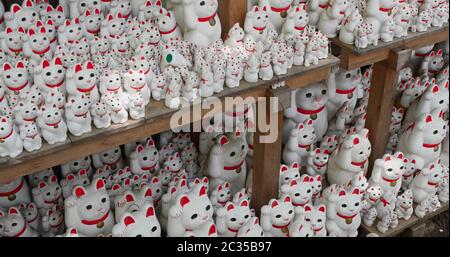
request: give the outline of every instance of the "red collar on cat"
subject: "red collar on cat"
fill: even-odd
[[[45,201],[47,200],[43,201],[47,204],[54,204],[58,202],[61,197],[60,195],[59,197],[55,199],[50,201]]]
[[[57,127],[61,121],[61,118],[58,122],[54,123],[46,123],[46,125],[52,127],[57,128]]]
[[[0,140],[3,141],[1,142],[6,141],[6,139],[7,139],[13,134],[14,130],[13,127],[10,132],[4,137],[0,137]],[[0,195],[1,197],[1,192]]]
[[[32,123],[36,122],[37,117],[32,117],[34,118],[23,118],[23,120],[29,122],[34,122]]]
[[[57,88],[61,86],[64,82],[64,78],[63,80],[60,80],[62,81],[56,84],[46,84],[48,83],[44,84],[48,87],[53,88]]]
[[[393,179],[388,179],[384,177],[382,177],[384,181],[385,180],[387,182],[391,183],[396,182],[401,178]]]
[[[316,167],[320,169],[321,168],[325,167],[327,164],[327,163],[322,164],[318,164],[315,162],[312,163],[316,166]]]
[[[82,114],[73,114],[77,117],[86,117],[89,111],[86,112]]]
[[[292,205],[298,207],[299,206],[303,207],[311,201],[308,200],[307,202],[303,203],[296,203],[292,202]]]
[[[208,22],[210,20],[215,18],[217,14],[216,11],[214,14],[208,17],[198,18],[198,22]]]
[[[415,56],[420,57],[425,57],[429,55],[429,53],[415,53]]]
[[[233,229],[228,227],[228,230],[231,232],[236,234],[236,236],[239,230],[237,229]]]
[[[254,27],[256,26],[253,27],[255,30],[262,31],[266,29],[266,26],[262,27]]]
[[[311,144],[307,145],[304,145],[298,144],[298,147],[306,149],[310,148],[309,149],[311,148]]]
[[[271,8],[272,11],[277,12],[281,12],[279,13],[289,10],[291,7],[291,5],[289,5],[287,6],[282,8],[272,7]]]
[[[19,53],[22,52],[22,48],[17,49],[9,48],[9,50],[15,53]]]
[[[412,173],[408,175],[404,174],[402,175],[404,179],[408,179],[409,177],[413,176],[413,173]]]
[[[239,169],[243,164],[244,162],[244,158],[241,162],[236,165],[232,166],[224,166],[224,170],[232,171],[235,170]]]
[[[423,144],[423,147],[426,148],[435,148],[441,145],[440,144],[440,143],[436,144]]]
[[[298,27],[300,26],[295,26],[294,28],[299,31],[304,31],[305,27],[306,26]]]
[[[15,235],[12,237],[19,237],[25,232],[27,227],[27,223],[25,223],[25,224],[21,230],[22,231],[20,231]]]
[[[100,222],[104,222],[109,216],[110,211],[108,208],[108,210],[104,216],[99,219],[95,220],[81,220],[81,222],[85,225],[96,225],[100,223]]]
[[[389,12],[393,9],[391,8],[386,8],[380,7],[379,10],[383,12]]]
[[[79,88],[77,88],[78,91],[83,93],[87,93],[92,91],[95,87],[96,85],[94,84],[93,86],[85,89]]]
[[[306,110],[299,108],[297,108],[297,112],[305,115],[310,115],[319,113],[325,109],[325,106],[320,107],[319,109],[315,110]]]
[[[329,7],[329,4],[319,4],[319,7],[323,9],[325,9]]]
[[[0,192],[0,197],[6,197],[10,195],[16,194],[18,192],[22,189],[24,184],[24,180],[22,179],[20,184],[14,189],[12,191],[6,192]]]
[[[121,159],[120,157],[119,159],[115,161],[112,163],[103,163],[109,166],[113,166],[117,164]]]
[[[339,218],[348,219],[352,219],[356,217],[357,215],[357,213],[351,216],[347,216],[343,215],[338,212],[337,211],[337,216],[341,217]]]
[[[357,166],[361,166],[366,165],[364,164],[368,161],[366,160],[365,160],[361,162],[351,162],[352,165]]]
[[[428,185],[433,186],[435,186],[435,188],[438,184],[439,183],[428,182]]]
[[[37,220],[37,219],[39,216],[37,213],[36,216],[31,220],[27,221],[28,224],[30,224]]]
[[[64,219],[60,219],[62,220],[57,224],[53,225],[50,225],[50,227],[55,228],[57,228],[61,226],[61,225],[64,221]]]
[[[141,170],[145,171],[149,171],[152,170],[157,166],[158,162],[156,162],[153,166],[147,167],[141,167]]]
[[[383,197],[379,200],[383,203],[384,208],[385,207],[391,203],[389,202]]]
[[[93,30],[86,29],[88,30],[86,31],[92,34],[96,35],[100,32],[100,28],[97,29]]]
[[[164,31],[160,30],[159,31],[161,35],[165,35],[173,33],[177,28],[177,27],[176,23],[174,27],[172,27],[174,28],[168,31]]]
[[[314,228],[316,229],[313,228],[314,233],[315,232],[318,232],[322,230],[323,228],[323,226],[319,228]]]
[[[130,85],[131,88],[137,91],[139,91],[143,89],[145,85],[140,86],[139,84],[139,87],[135,87]]]
[[[13,91],[19,91],[26,87],[27,86],[29,82],[27,80],[24,84],[18,87],[13,87],[7,86],[8,88],[9,89]]]
[[[43,50],[39,51],[32,50],[34,54],[39,55],[45,54],[46,53],[50,50],[50,46],[49,46]]]
[[[336,89],[336,93],[340,94],[344,94],[347,95],[353,93],[355,93],[353,92],[357,89],[356,88],[352,88],[354,89],[344,90]]]
[[[4,100],[5,96],[1,96],[0,98],[0,102],[2,102]]]

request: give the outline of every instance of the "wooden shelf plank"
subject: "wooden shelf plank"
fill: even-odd
[[[374,226],[367,226],[362,223],[360,229],[363,235],[366,235],[371,233],[375,233],[382,237],[393,237],[398,235],[404,231],[404,230],[413,226],[417,224],[422,223],[433,218],[434,217],[440,214],[449,210],[449,206],[448,203],[443,205],[435,212],[427,214],[424,218],[420,218],[413,214],[411,218],[408,220],[400,219],[397,227],[389,229],[385,234],[381,233],[376,227],[376,226],[379,221],[374,222]]]
[[[407,48],[414,49],[444,41],[448,38],[448,24],[446,24],[442,27],[432,27],[426,32],[409,32],[407,37],[401,38],[397,38],[392,41],[387,43],[380,41],[377,46],[372,46],[362,49],[357,48],[353,45],[343,43],[337,38],[330,39],[331,42],[342,50],[341,66],[346,69],[352,69],[376,63],[388,59],[390,50],[398,48]]]
[[[170,129],[170,122],[172,115],[180,110],[172,110],[166,107],[163,102],[152,101],[147,107],[146,115],[144,119],[135,121],[130,120],[123,124],[116,124],[107,129],[93,129],[92,132],[80,137],[69,135],[69,140],[65,143],[52,146],[45,144],[41,150],[30,153],[24,153],[15,158],[0,158],[0,183],[8,182],[17,177],[26,175],[68,162],[69,161],[88,155],[98,153],[108,149],[114,147],[151,135],[159,133]],[[325,80],[329,75],[323,73],[323,69],[328,69],[339,61],[336,57],[330,55],[328,59],[321,61],[318,66],[302,67],[296,67],[290,70],[287,75],[280,77],[275,77],[269,81],[264,81],[260,80],[255,83],[248,83],[243,80],[238,88],[227,88],[222,92],[216,95],[224,104],[224,97],[235,97],[239,96],[245,99],[247,97],[266,97],[266,91],[272,84],[288,78],[297,81],[301,81],[306,77],[313,77],[318,80]],[[203,110],[202,116],[206,114],[210,110]],[[191,123],[197,121],[191,119]]]

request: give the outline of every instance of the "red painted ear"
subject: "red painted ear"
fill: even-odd
[[[45,27],[41,27],[40,29],[40,33],[43,34],[47,33],[46,32],[46,31]]]
[[[33,2],[31,0],[27,0],[26,3],[26,5],[24,6],[29,7],[33,7]]]
[[[71,25],[71,21],[68,19],[66,19],[65,22],[65,26],[67,27]]]
[[[42,189],[46,187],[47,185],[47,183],[45,182],[40,182],[38,185],[39,188]]]
[[[73,174],[69,174],[66,179],[69,181],[71,181],[75,179],[75,176]]]
[[[299,124],[298,129],[303,129],[304,127],[304,125],[303,124]]]
[[[71,228],[69,233],[72,235],[78,235],[77,229],[75,228]]]
[[[312,211],[312,210],[310,205],[306,205],[304,208],[305,211],[308,212]]]
[[[284,202],[288,202],[291,203],[291,197],[289,196],[285,196],[284,201]]]
[[[46,12],[50,12],[54,11],[53,7],[50,5],[48,5],[46,9]]]
[[[94,64],[90,61],[88,61],[87,64],[87,69],[94,69]]]
[[[107,18],[109,22],[110,21],[114,18],[113,17],[110,13]]]
[[[357,188],[355,188],[352,192],[352,194],[359,195],[360,194],[360,190]]]
[[[75,188],[74,191],[76,197],[79,198],[87,194],[86,193],[86,192],[84,188],[80,186],[79,186]]]
[[[113,190],[116,191],[120,189],[120,185],[116,184],[115,183],[112,187]]]
[[[14,12],[12,13],[16,13],[22,9],[19,5],[15,4],[14,3],[11,7],[11,10]]]
[[[317,181],[321,182],[322,179],[320,175],[317,177]]]
[[[230,203],[227,207],[227,211],[230,211],[234,209],[235,208],[233,203]]]
[[[248,202],[249,201],[246,200],[242,201],[240,206],[243,207],[247,207],[248,206]]]
[[[299,168],[299,163],[298,162],[294,162],[292,165],[292,168],[297,169]]]
[[[46,60],[44,60],[42,64],[42,66],[44,69],[50,66],[49,62]]]
[[[263,6],[263,11],[266,12],[267,10],[267,6]]]
[[[80,23],[78,18],[75,18],[74,22],[75,24],[79,24]]]
[[[41,27],[43,25],[41,21],[39,19],[36,23],[36,27]]]
[[[158,178],[156,177],[155,176],[152,180],[153,185],[154,184],[158,184],[159,182]]]
[[[20,61],[16,64],[16,68],[19,68],[23,69],[24,67],[24,65],[22,61]]]
[[[161,7],[162,5],[161,1],[159,0],[157,1],[156,2],[156,6]]]
[[[146,7],[151,7],[153,5],[151,1],[146,1],[146,4],[145,2]]]
[[[127,202],[134,202],[135,200],[134,195],[130,194],[132,193],[127,193],[125,196],[126,203]]]
[[[310,182],[310,177],[309,176],[305,176],[303,180],[303,182],[307,182],[305,183]]]
[[[155,212],[153,207],[151,206],[150,205],[147,209],[146,213],[146,217],[155,216]]]
[[[125,216],[124,219],[124,223],[126,227],[130,225],[135,223],[135,221],[133,217],[131,216]]]
[[[61,65],[62,67],[62,60],[58,57],[56,57],[54,63],[56,65]]]
[[[54,175],[52,175],[50,179],[51,182],[54,183],[58,181],[56,176]]]
[[[86,9],[85,12],[85,16],[90,16],[91,14],[90,10],[88,9]]]
[[[429,56],[432,57],[436,56],[435,55],[435,52],[433,51],[431,52],[430,52]]]
[[[353,143],[354,145],[358,145],[359,143],[359,138],[354,138]]]
[[[23,33],[25,33],[25,29],[23,27],[19,27],[18,30],[18,32]]]
[[[230,188],[231,184],[230,186],[230,183],[226,182],[225,184],[225,188]]]
[[[200,197],[204,195],[206,195],[207,191],[206,187],[204,186],[202,186],[200,190],[199,195]]]
[[[391,157],[390,156],[386,156],[384,160],[387,161],[391,161]]]
[[[321,151],[318,147],[316,150],[316,154],[320,154],[321,152]]]
[[[404,159],[404,157],[403,153],[398,153],[396,157],[399,159]]]
[[[10,207],[8,211],[9,216],[10,215],[14,215],[12,214],[17,215],[19,214],[19,213],[18,209],[15,207]]]
[[[295,180],[291,180],[290,185],[292,187],[296,186],[297,185],[297,181]]]
[[[56,9],[58,12],[64,12],[63,6],[59,5],[58,5]]]
[[[287,171],[288,169],[288,167],[287,166],[283,164],[282,166],[281,164],[281,170],[280,168],[281,173],[283,173]]]
[[[138,153],[141,153],[144,149],[145,148],[141,145],[138,145],[136,149]]]
[[[6,71],[11,69],[11,65],[8,63],[6,61],[4,65],[3,63],[3,70]]]
[[[306,4],[302,4],[302,8],[305,12],[306,10]]]
[[[102,179],[98,179],[100,180],[97,180],[96,184],[96,188],[97,190],[101,189],[105,187],[105,181]]]
[[[213,224],[212,224],[209,230],[208,235],[209,236],[215,234],[216,234],[217,230],[215,225]]]
[[[217,190],[218,191],[222,191],[223,190],[222,185],[218,185]]]
[[[13,32],[13,29],[11,27],[7,27],[6,29],[6,33],[9,34]]]
[[[323,213],[325,213],[326,209],[327,208],[323,205],[321,205],[318,210]]]
[[[82,71],[82,67],[81,64],[76,64],[75,67],[75,72],[77,73],[81,71]]]
[[[341,190],[338,195],[341,197],[344,196],[346,196],[346,194],[345,190]]]
[[[278,206],[278,201],[276,200],[274,200],[271,205],[271,208],[276,208],[274,207]]]
[[[438,86],[434,86],[432,90],[433,93],[435,93],[439,92],[439,90]]]
[[[426,123],[431,123],[433,120],[431,115],[427,115],[426,119]]]
[[[442,56],[443,52],[442,48],[441,50],[440,48],[437,53],[438,56]]]
[[[257,6],[256,5],[253,9],[254,12],[258,12],[259,11],[259,7]]]
[[[219,140],[220,144],[223,145],[227,144],[229,141],[227,137],[225,136],[221,136]]]
[[[310,119],[307,124],[310,125],[314,124],[313,123],[312,119],[311,121]]]
[[[180,205],[183,207],[190,202],[189,198],[187,196],[183,196],[180,200]]]

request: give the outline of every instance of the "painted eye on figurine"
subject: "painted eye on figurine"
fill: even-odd
[[[308,93],[305,95],[307,98],[311,98],[312,97],[312,93]]]
[[[193,214],[191,217],[192,220],[196,219],[198,216],[197,214]]]

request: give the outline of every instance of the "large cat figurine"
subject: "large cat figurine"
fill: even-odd
[[[328,200],[327,207],[327,213],[326,228],[330,236],[347,237],[356,237],[358,234],[358,229],[361,223],[361,218],[360,211],[362,206],[361,201],[359,189],[355,189],[351,192],[347,192],[344,190],[340,190],[339,192],[331,194]]]
[[[0,208],[7,208],[17,206],[21,203],[28,203],[31,201],[30,190],[26,181],[23,177],[19,177],[7,183],[0,183]]]

